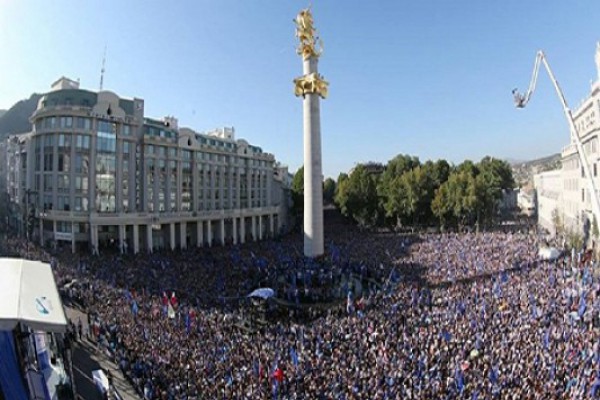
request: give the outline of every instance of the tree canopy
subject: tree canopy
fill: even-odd
[[[511,168],[507,162],[490,157],[484,157],[478,164],[468,160],[454,167],[445,160],[429,161],[421,163],[417,157],[406,155],[398,155],[388,162],[383,172],[379,174],[371,172],[363,165],[359,165],[348,175],[340,173],[335,190],[335,203],[342,213],[362,225],[370,225],[387,224],[393,226],[460,226],[486,224],[491,223],[498,214],[504,193],[513,189],[514,183]]]

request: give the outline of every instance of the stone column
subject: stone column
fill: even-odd
[[[308,257],[316,257],[323,254],[324,250],[323,223],[322,164],[321,152],[320,111],[320,99],[318,93],[308,93],[304,95],[303,106],[304,132],[304,255]],[[305,76],[318,72],[318,58],[313,56],[303,61],[303,68]]]
[[[92,253],[97,255],[98,251],[98,226],[96,225],[91,225],[90,227],[90,231],[92,243],[91,242],[92,248]]]
[[[207,223],[207,232],[208,246],[211,247],[212,247],[212,238],[213,240],[212,233],[212,220],[208,220]]]
[[[256,216],[252,216],[251,219],[251,230],[253,242],[257,240],[256,227]]]
[[[171,250],[174,250],[176,246],[175,240],[176,242],[175,231],[175,225],[174,223],[170,223],[169,226],[169,242]]]
[[[243,244],[245,243],[246,237],[246,230],[245,232],[246,224],[245,218],[243,215],[240,219],[240,243]]]
[[[196,230],[197,228],[197,245],[198,247],[202,247],[204,243],[203,242],[203,221],[198,220],[197,223]]]
[[[238,233],[237,230],[237,217],[234,216],[232,219],[232,231],[233,243],[234,245],[237,244]]]
[[[258,218],[258,226],[259,230],[258,237],[259,235],[259,240],[262,240],[263,238],[263,217],[264,216],[260,215],[256,218]]]
[[[182,249],[186,249],[187,247],[187,223],[185,222],[181,222],[180,225],[180,248]]]
[[[124,249],[125,231],[125,226],[120,224],[119,226],[118,224],[119,243],[120,250],[121,254],[124,253]]]
[[[138,254],[139,252],[139,225],[135,224],[133,226],[133,248],[134,254]]]
[[[148,224],[146,228],[146,232],[147,250],[150,253],[154,252],[153,251],[153,241],[152,228],[152,224]]]
[[[223,217],[219,222],[220,228],[220,240],[222,245],[224,246],[225,244],[225,221]]]
[[[71,240],[72,254],[74,254],[76,253],[76,249],[75,230],[75,223],[72,223],[71,226]]]
[[[275,237],[276,235],[274,229],[274,216],[273,214],[269,214],[269,228],[271,237]]]

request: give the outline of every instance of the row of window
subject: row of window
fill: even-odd
[[[90,149],[91,141],[91,136],[79,134],[73,135],[66,133],[50,133],[35,138],[34,147],[37,152],[42,145],[49,152],[48,148],[53,148],[56,140],[58,147],[64,150],[70,148],[73,142],[77,149]],[[246,166],[265,167],[269,166],[271,163],[265,160],[247,159],[221,154],[205,152],[196,152],[196,160],[201,161],[205,161],[218,162],[226,164],[234,163]],[[109,130],[112,128],[108,125],[102,128],[107,130],[98,131],[97,136],[97,151],[104,152],[116,152],[117,143],[115,134]],[[145,146],[145,155],[156,155],[161,158],[166,158],[167,152],[170,159],[177,158],[177,147],[156,146],[151,144]],[[122,141],[122,152],[128,154],[133,150],[134,143],[127,141]],[[182,158],[188,160],[192,160],[192,152],[188,150],[182,150]]]
[[[176,138],[177,136],[176,132],[170,130],[158,128],[158,127],[148,125],[144,125],[144,134],[150,136],[171,139]]]
[[[40,118],[35,121],[35,130],[39,131],[43,129],[68,129],[93,130],[93,119],[89,117],[56,116],[55,116],[50,117]],[[127,136],[131,135],[132,129],[130,125],[126,124],[118,124],[111,121],[97,120],[97,130],[112,132]]]

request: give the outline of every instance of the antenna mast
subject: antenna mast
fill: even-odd
[[[99,90],[102,91],[103,89],[103,81],[105,69],[106,53],[106,45],[105,45],[102,63],[101,73],[100,80]]]

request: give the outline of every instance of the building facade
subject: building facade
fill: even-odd
[[[123,251],[151,251],[156,248],[182,248],[258,240],[279,234],[286,225],[288,203],[284,181],[280,179],[282,166],[276,163],[274,156],[242,139],[236,139],[234,128],[219,129],[209,132],[197,132],[188,128],[179,128],[177,118],[169,117],[159,120],[145,116],[143,98],[124,99],[109,91],[96,92],[80,89],[79,83],[62,77],[52,85],[52,90],[43,96],[31,118],[32,132],[13,139],[13,159],[7,156],[8,167],[19,165],[19,176],[8,180],[9,196],[18,209],[33,208],[35,217],[35,237],[41,242],[70,242],[73,252],[78,247],[88,247],[96,252],[106,246],[118,247]]]
[[[536,191],[537,201],[538,221],[542,227],[551,232],[555,232],[554,219],[559,220],[566,230],[581,234],[585,237],[590,235],[590,228],[594,220],[598,221],[599,216],[594,216],[592,210],[593,193],[589,191],[588,179],[593,179],[596,188],[600,187],[598,172],[600,161],[600,148],[599,144],[600,122],[600,42],[596,50],[596,62],[598,73],[598,79],[591,86],[590,95],[573,111],[572,115],[577,132],[572,132],[570,143],[563,148],[561,154],[561,169],[542,173],[534,176],[534,186]],[[576,145],[572,135],[576,134],[579,138],[588,161],[591,177],[586,176],[578,154]]]

